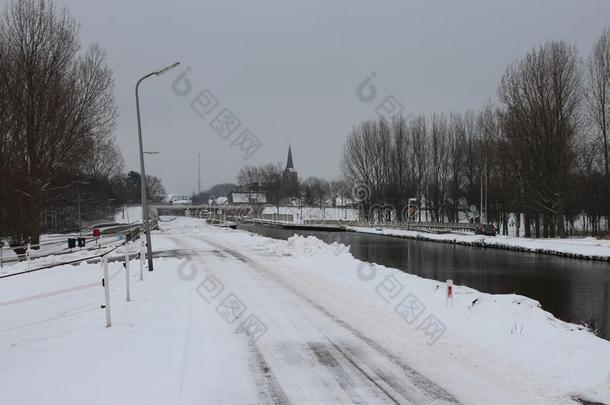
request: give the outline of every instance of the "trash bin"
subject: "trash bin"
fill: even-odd
[[[68,248],[71,249],[75,248],[77,240],[74,238],[68,238]]]
[[[85,247],[85,239],[84,237],[80,237],[77,239],[78,245],[78,247]]]

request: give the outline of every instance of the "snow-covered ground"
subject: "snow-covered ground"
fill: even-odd
[[[437,234],[399,229],[385,228],[349,227],[353,231],[358,232],[432,241],[512,250],[557,255],[569,257],[607,261],[610,261],[610,240],[600,240],[592,237],[560,239],[539,239],[505,236],[501,235],[491,236],[476,235],[469,233],[453,233]]]
[[[100,265],[93,264],[63,267],[0,280],[0,391],[3,404],[106,404],[407,403],[522,404],[575,403],[574,398],[610,403],[610,344],[577,326],[560,321],[541,309],[536,301],[518,295],[491,295],[456,285],[453,301],[446,302],[446,284],[355,260],[344,245],[328,245],[315,238],[294,237],[287,241],[275,240],[241,231],[211,227],[196,219],[179,218],[161,224],[163,231],[153,235],[154,250],[178,249],[189,258],[155,258],[155,272],[145,272],[143,281],[138,281],[138,260],[132,260],[131,302],[125,302],[125,279],[121,263],[110,263],[111,306],[113,326],[105,329]]]
[[[125,205],[115,211],[114,221],[121,223],[140,223],[142,218],[142,207],[139,205]]]

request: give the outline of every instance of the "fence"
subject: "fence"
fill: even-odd
[[[108,271],[108,260],[115,260],[124,261],[125,279],[125,301],[131,301],[130,284],[130,262],[133,257],[140,257],[140,280],[143,280],[143,274],[145,262],[145,250],[142,242],[135,252],[130,249],[134,246],[128,238],[128,234],[133,235],[134,229],[124,229],[118,236],[119,241],[105,246],[97,245],[92,249],[79,250],[65,254],[60,262],[44,263],[34,268],[29,268],[29,261],[26,269],[5,274],[0,274],[0,283],[5,279],[48,270],[65,265],[73,265],[84,262],[95,263],[100,263],[102,274],[100,282],[89,283],[60,289],[1,302],[0,307],[4,307],[62,294],[66,294],[101,285],[104,289],[104,303],[101,307],[106,311],[106,327],[111,327],[110,296],[110,281],[117,273],[110,277]],[[90,255],[75,258],[70,256],[85,251],[91,251]],[[55,256],[52,254],[44,256],[39,256],[38,259]]]

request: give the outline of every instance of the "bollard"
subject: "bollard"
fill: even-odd
[[[125,257],[125,262],[126,282],[126,301],[130,303],[130,270],[129,265],[130,267],[130,261],[129,252],[130,251],[126,250]]]
[[[26,256],[27,268],[29,271],[30,267],[30,261],[31,247],[31,243],[28,243],[26,253],[25,252]]]
[[[104,309],[105,307],[106,323],[106,327],[110,327],[111,325],[110,301],[109,288],[108,264],[107,257],[103,256],[101,260],[103,272],[103,281],[105,300],[105,304]]]

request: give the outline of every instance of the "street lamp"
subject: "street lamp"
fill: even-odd
[[[152,248],[151,242],[150,227],[148,205],[145,182],[146,178],[144,160],[144,153],[142,137],[140,112],[139,99],[139,85],[145,79],[154,75],[158,76],[178,66],[181,62],[177,62],[160,70],[152,72],[139,79],[135,87],[136,104],[139,148],[141,176],[141,189],[142,211],[142,223],[147,240],[148,271],[153,271]]]

